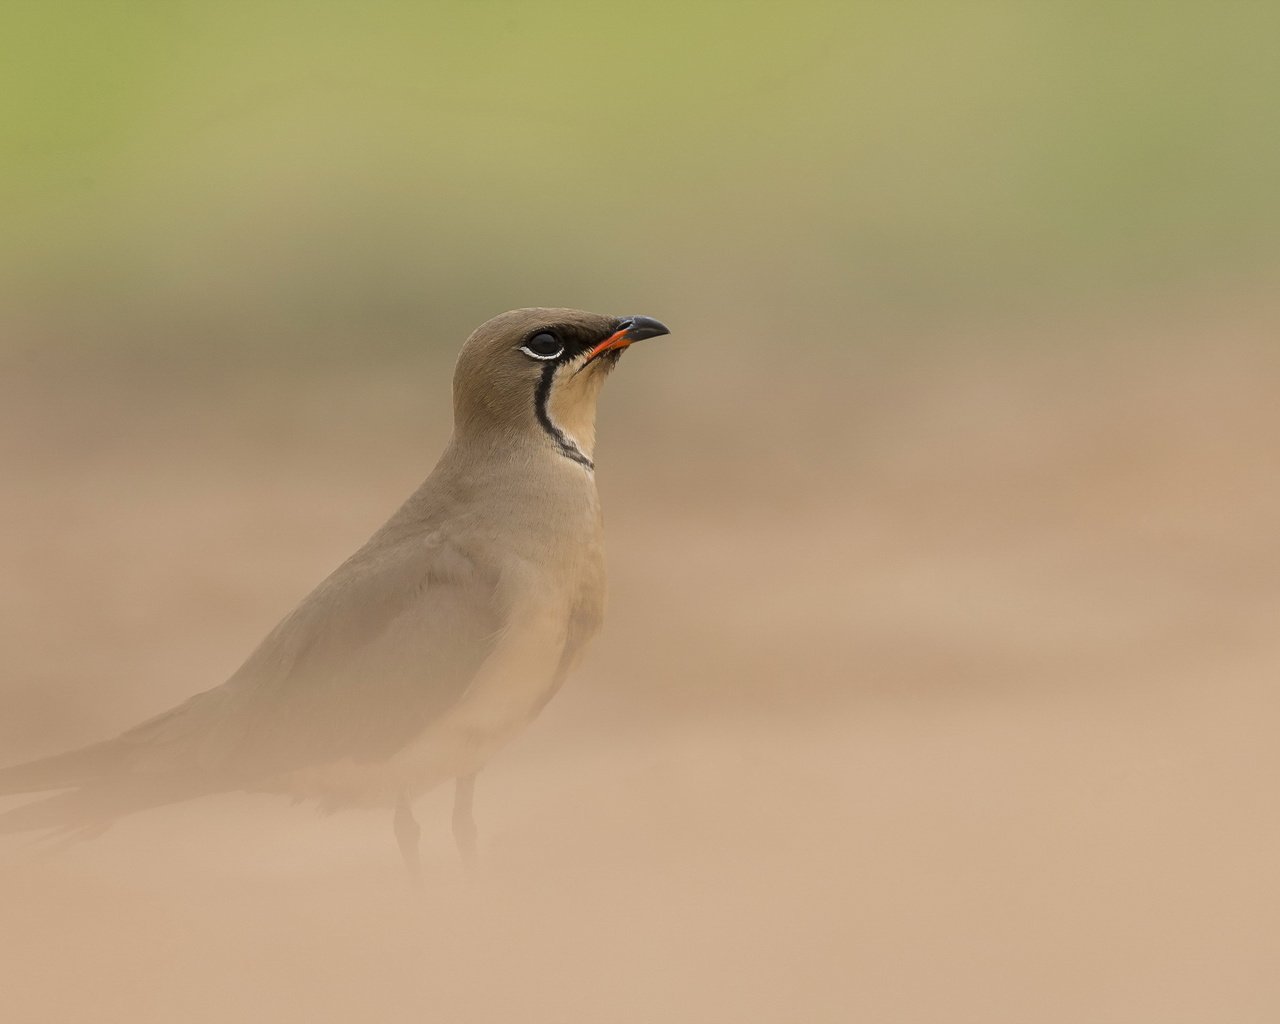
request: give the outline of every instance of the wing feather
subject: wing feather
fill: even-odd
[[[436,536],[415,536],[379,543],[377,538],[342,565],[274,629],[230,679],[104,743],[0,771],[0,793],[79,787],[78,799],[44,803],[74,809],[74,820],[54,820],[55,825],[78,824],[91,817],[85,808],[99,805],[108,817],[202,793],[252,787],[257,781],[310,766],[341,760],[379,761],[405,746],[457,701],[491,649],[504,624],[495,599],[497,579],[464,550]],[[49,826],[49,814],[33,816],[40,825],[18,824],[33,817],[27,807],[0,815],[0,829]]]

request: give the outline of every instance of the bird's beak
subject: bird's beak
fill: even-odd
[[[669,334],[669,329],[663,324],[655,319],[643,316],[627,317],[621,321],[617,330],[588,351],[586,363],[590,362],[605,352],[624,349],[636,341]]]

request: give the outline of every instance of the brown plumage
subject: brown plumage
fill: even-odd
[[[66,790],[0,815],[0,832],[51,829],[93,833],[124,814],[217,791],[261,789],[319,801],[322,806],[383,805],[396,807],[396,833],[411,871],[417,872],[416,831],[409,802],[442,781],[458,780],[454,826],[463,855],[472,855],[471,781],[495,750],[532,719],[554,694],[602,621],[605,583],[600,512],[593,472],[596,399],[604,379],[629,343],[668,332],[658,321],[539,308],[510,311],[483,324],[463,346],[454,375],[454,433],[432,474],[379,531],[278,624],[229,680],[106,742],[0,771],[0,793]]]

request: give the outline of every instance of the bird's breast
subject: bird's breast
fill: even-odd
[[[376,764],[345,759],[308,771],[300,795],[318,795],[332,805],[366,805],[392,803],[401,792],[416,796],[447,780],[475,772],[536,717],[556,693],[603,622],[605,570],[599,509],[592,486],[573,490],[562,488],[518,507],[496,502],[483,507],[491,514],[456,522],[448,531],[459,564],[449,580],[468,578],[484,580],[495,630],[487,634],[488,649],[478,668],[457,696],[396,753]],[[431,684],[433,662],[421,665],[425,685]]]

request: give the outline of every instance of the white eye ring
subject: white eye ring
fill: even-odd
[[[532,358],[542,361],[549,361],[557,359],[563,354],[565,350],[562,344],[554,353],[544,354],[533,351],[528,345],[521,345],[520,351]]]

